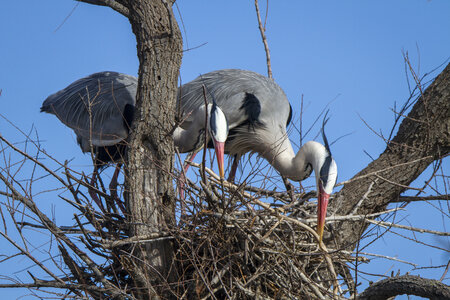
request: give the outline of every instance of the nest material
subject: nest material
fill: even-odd
[[[315,193],[304,194],[271,192],[253,188],[245,188],[218,181],[212,177],[212,181],[207,185],[201,182],[199,187],[192,183],[188,185],[190,192],[181,215],[179,226],[176,231],[178,252],[176,259],[183,277],[181,281],[187,283],[188,294],[193,294],[200,299],[215,298],[256,299],[286,299],[329,298],[340,289],[332,261],[337,261],[340,269],[350,257],[336,252],[332,255],[328,254],[319,245],[312,229],[304,229],[315,223],[316,203],[304,203],[308,199],[314,197]]]

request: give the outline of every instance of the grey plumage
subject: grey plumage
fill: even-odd
[[[76,81],[65,88],[49,96],[43,103],[41,108],[41,112],[51,113],[57,116],[60,121],[75,131],[78,141],[83,152],[90,152],[90,139],[93,146],[109,146],[114,145],[123,140],[128,136],[134,110],[136,92],[137,88],[137,80],[135,77],[115,72],[99,72]]]
[[[230,134],[225,149],[232,154],[243,154],[249,151],[255,150],[255,145],[248,145],[252,142],[260,144],[253,133],[258,127],[285,126],[290,118],[291,110],[289,103],[282,89],[272,80],[259,74],[249,71],[233,69],[227,69],[207,73],[184,85],[178,91],[178,101],[182,114],[182,118],[191,113],[179,127],[187,131],[193,123],[198,121],[195,112],[204,104],[203,85],[207,88],[208,103],[212,103],[211,95],[215,97],[217,104],[222,110],[227,118]],[[64,89],[49,96],[42,105],[41,111],[55,114],[61,122],[74,130],[81,148],[85,152],[90,151],[90,141],[94,147],[114,145],[128,136],[131,121],[130,116],[134,108],[137,85],[137,77],[115,72],[99,72],[76,81]],[[198,130],[198,134],[194,134],[193,139],[197,139],[202,130]],[[192,147],[186,147],[186,151],[190,151]]]
[[[239,157],[248,152],[256,152],[265,158],[282,174],[294,180],[303,180],[316,168],[320,157],[325,156],[329,151],[328,142],[326,148],[317,143],[313,145],[308,143],[295,155],[287,136],[286,127],[291,120],[292,109],[284,92],[273,80],[254,72],[235,69],[224,69],[203,74],[194,80],[178,88],[177,108],[181,113],[183,122],[174,134],[175,145],[179,147],[180,153],[195,150],[198,139],[204,130],[204,97],[203,86],[207,89],[206,95],[208,102],[212,104],[212,96],[227,118],[229,132],[225,145],[225,152]],[[54,114],[65,124],[74,130],[83,151],[90,151],[90,139],[95,147],[115,145],[128,137],[132,113],[134,109],[137,81],[135,77],[114,72],[99,72],[74,82],[66,88],[48,97],[40,110]]]
[[[178,91],[178,96],[182,114],[185,115],[194,110],[204,103],[203,85],[207,90],[206,95],[209,102],[211,102],[211,95],[214,95],[215,100],[226,116],[229,129],[229,135],[224,149],[231,155],[242,155],[249,151],[264,152],[263,145],[274,144],[274,137],[266,134],[260,136],[261,130],[268,131],[275,127],[285,129],[290,120],[291,112],[291,107],[284,92],[273,80],[254,72],[235,69],[226,69],[203,74],[192,81],[183,85]],[[195,120],[195,116],[191,115],[180,126],[186,128]]]
[[[173,133],[174,141],[180,152],[195,150],[199,145],[199,137],[205,130],[205,113],[209,110],[216,116],[209,119],[209,127],[218,159],[220,176],[223,177],[223,156],[224,150],[238,158],[248,152],[255,152],[262,156],[282,175],[296,181],[304,180],[314,170],[318,195],[318,232],[321,240],[323,234],[327,205],[337,177],[337,166],[332,156],[323,130],[324,145],[313,141],[306,142],[295,155],[286,131],[286,127],[290,121],[292,113],[290,104],[281,88],[271,79],[250,71],[228,69],[210,72],[178,88],[177,107],[184,121]],[[55,114],[61,121],[75,131],[80,145],[83,151],[89,151],[91,143],[95,146],[97,161],[102,149],[106,150],[110,147],[114,147],[120,153],[125,150],[126,145],[123,141],[128,136],[134,110],[137,82],[135,77],[113,72],[100,72],[77,81],[61,91],[50,96],[44,101],[41,111]],[[205,105],[204,94],[208,98],[208,103],[212,103],[214,98],[218,105]],[[236,164],[234,162],[230,178],[234,177]],[[117,181],[117,168],[113,180]],[[94,200],[96,195],[92,192]],[[207,90],[205,94],[203,88]]]

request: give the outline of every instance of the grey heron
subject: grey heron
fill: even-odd
[[[75,131],[78,144],[83,152],[93,151],[95,155],[94,170],[91,182],[92,187],[96,177],[98,169],[109,162],[119,162],[111,180],[110,190],[117,185],[117,178],[120,170],[122,158],[126,147],[126,139],[129,135],[135,107],[137,86],[137,77],[115,72],[99,72],[78,80],[61,90],[49,96],[42,104],[41,111],[53,114],[64,124]],[[226,120],[222,112],[212,100],[206,107],[204,101],[187,113],[189,120],[176,128],[173,135],[175,144],[181,152],[191,152],[203,144],[203,138],[206,109],[208,112],[208,120],[207,125],[209,133],[215,148],[221,174],[223,174],[223,163],[224,143],[227,137],[227,129]],[[91,196],[101,209],[101,203],[93,191],[89,189]]]
[[[292,110],[289,102],[281,87],[272,80],[255,72],[233,69],[226,69],[203,74],[192,81],[183,85],[178,91],[182,112],[186,113],[196,108],[204,101],[201,87],[206,86],[225,115],[229,125],[229,134],[225,144],[225,152],[236,157],[230,174],[233,179],[239,158],[247,152],[255,152],[264,158],[282,175],[294,181],[301,181],[307,178],[314,169],[318,198],[318,224],[317,231],[322,241],[325,217],[329,198],[337,179],[337,167],[333,158],[324,132],[325,120],[321,130],[325,145],[312,141],[305,143],[296,154],[287,135],[286,128],[291,119]],[[192,117],[187,121],[195,121]]]
[[[248,152],[255,152],[263,157],[282,175],[294,181],[301,181],[307,178],[314,169],[318,198],[318,225],[317,230],[322,240],[324,223],[329,198],[337,179],[337,168],[324,133],[324,122],[322,132],[325,146],[314,141],[305,142],[296,155],[285,130],[291,119],[292,109],[284,92],[273,80],[251,71],[228,69],[203,74],[194,80],[181,86],[178,90],[177,103],[182,113],[183,121],[174,133],[174,140],[181,153],[195,150],[199,144],[199,137],[204,129],[205,93],[208,100],[208,108],[211,116],[208,123],[213,142],[207,146],[216,148],[220,173],[223,178],[223,151],[236,157],[230,174],[233,178],[240,157]],[[83,151],[89,151],[91,142],[99,152],[106,147],[119,145],[127,137],[135,99],[137,80],[131,76],[110,72],[101,72],[82,79],[70,85],[65,89],[49,97],[44,103],[42,111],[53,113],[65,124],[73,129],[77,134],[78,141]],[[90,96],[94,98],[93,105],[85,101],[91,88]],[[204,85],[209,92],[204,93]]]

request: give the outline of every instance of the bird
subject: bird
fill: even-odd
[[[286,129],[292,119],[292,108],[283,90],[274,80],[255,72],[237,69],[224,69],[203,74],[192,81],[181,86],[178,90],[178,102],[183,116],[204,102],[203,85],[207,88],[210,93],[205,93],[208,98],[213,95],[217,104],[225,115],[228,126],[228,138],[226,139],[224,152],[235,157],[231,169],[229,179],[233,179],[240,159],[245,153],[256,153],[265,159],[283,176],[295,181],[301,181],[308,178],[313,170],[315,174],[318,202],[318,218],[317,232],[321,241],[323,237],[324,225],[328,203],[337,178],[337,165],[331,154],[330,148],[326,138],[324,128],[327,120],[325,117],[322,127],[322,134],[324,141],[324,145],[315,141],[308,141],[295,154]],[[187,116],[186,122],[195,122],[194,117]]]
[[[93,152],[95,157],[93,174],[90,185],[93,186],[99,169],[111,162],[118,162],[110,184],[110,189],[114,190],[117,185],[117,181],[126,148],[126,140],[130,132],[135,109],[137,86],[137,78],[133,76],[111,71],[105,71],[92,74],[73,82],[65,88],[47,97],[41,107],[41,112],[53,114],[64,124],[73,130],[77,136],[77,140],[82,152]],[[176,128],[173,133],[174,143],[182,153],[196,150],[204,144],[205,124],[205,116],[208,112],[207,132],[209,133],[208,137],[216,147],[216,155],[222,163],[219,167],[223,175],[223,163],[224,143],[227,137],[228,128],[225,117],[219,107],[212,101],[206,105],[201,103],[185,114],[195,119]],[[91,188],[88,192],[101,209],[102,205]]]

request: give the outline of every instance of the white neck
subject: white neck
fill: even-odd
[[[282,175],[294,181],[302,181],[309,173],[306,165],[311,164],[317,178],[320,168],[323,164],[327,155],[327,151],[323,145],[314,141],[309,141],[302,146],[296,155],[295,155],[291,144],[288,138],[284,137],[280,143],[265,153],[261,153],[264,158],[268,160],[271,165]]]

